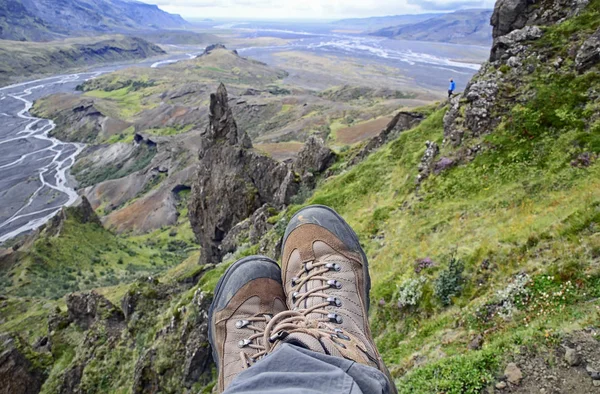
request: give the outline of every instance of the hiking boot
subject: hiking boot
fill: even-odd
[[[260,256],[251,256],[243,259],[233,264],[219,281],[216,288],[214,298],[209,311],[209,340],[213,350],[213,358],[217,366],[219,375],[218,386],[219,392],[223,392],[237,375],[245,369],[249,367],[266,355],[266,349],[264,341],[264,329],[272,316],[287,309],[281,281],[281,271],[277,263],[266,257]]]
[[[386,374],[390,384],[391,391],[395,392],[394,383],[374,343],[368,320],[370,281],[367,258],[354,231],[334,210],[323,206],[310,206],[299,211],[291,220],[286,230],[283,241],[282,264],[283,284],[289,310],[278,315],[268,326],[267,331],[271,341],[292,343],[321,353],[344,358],[376,368]]]

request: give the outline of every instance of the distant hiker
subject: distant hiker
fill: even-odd
[[[448,97],[451,98],[453,93],[456,88],[456,83],[452,80],[454,79],[450,79],[450,83],[448,93]]]
[[[286,230],[282,248],[282,266],[265,256],[251,256],[238,261],[227,270],[217,285],[209,315],[209,338],[219,373],[218,392],[228,394],[271,393],[397,394],[394,383],[375,345],[368,322],[370,280],[366,256],[353,229],[332,209],[322,206],[311,206],[299,211],[291,220]]]

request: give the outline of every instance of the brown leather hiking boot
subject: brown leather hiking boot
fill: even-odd
[[[396,392],[393,381],[374,343],[368,321],[370,282],[367,258],[354,231],[334,210],[323,206],[310,206],[299,211],[291,220],[284,235],[282,259],[283,284],[289,310],[280,314],[269,323],[267,330],[272,342],[282,341],[299,345],[311,350],[351,360],[374,367],[385,373],[388,378],[392,392]]]
[[[272,316],[286,310],[285,297],[282,287],[281,276],[281,271],[278,264],[264,256],[251,256],[234,263],[226,272],[217,285],[214,298],[209,311],[209,340],[213,350],[213,357],[216,363],[219,374],[218,386],[219,392],[223,392],[238,374],[266,355],[268,349],[265,345],[264,330]]]

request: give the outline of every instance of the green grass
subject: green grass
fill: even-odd
[[[132,126],[119,133],[112,136],[106,141],[107,144],[122,143],[132,143],[134,140],[135,132],[135,128]]]
[[[187,125],[189,126],[181,127],[171,127],[156,129],[150,129],[146,130],[146,132],[153,135],[162,136],[171,136],[185,133],[191,130],[194,126],[192,125]]]
[[[104,99],[113,101],[118,105],[120,117],[124,119],[128,119],[132,117],[143,109],[142,98],[144,93],[136,91],[130,86],[111,91],[99,90],[87,91],[84,95],[91,97]]]
[[[180,263],[189,256],[191,244],[171,239],[159,245],[144,243],[136,239],[124,240],[95,224],[82,224],[72,219],[66,221],[60,237],[41,237],[27,253],[21,263],[8,272],[3,272],[3,276],[10,276],[11,285],[7,288],[7,294],[19,296],[40,297],[55,299],[74,291],[84,290],[130,282],[141,276],[155,274]]]

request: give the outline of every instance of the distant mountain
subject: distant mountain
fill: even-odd
[[[363,18],[358,18],[344,19],[333,22],[333,25],[367,31],[372,31],[380,29],[385,26],[399,26],[413,24],[420,22],[442,15],[441,13],[426,13],[428,14],[405,15],[399,15],[375,17]]]
[[[0,39],[5,39],[23,41],[44,41],[74,35],[83,35],[93,33],[122,32],[137,30],[181,28],[187,26],[187,22],[178,15],[174,15],[160,10],[157,6],[131,0],[0,0]]]
[[[463,10],[452,13],[439,15],[429,19],[414,24],[395,26],[382,29],[371,34],[374,35],[398,39],[425,41],[446,42],[463,44],[484,45],[491,45],[492,39],[492,28],[490,24],[492,10],[474,9]]]

